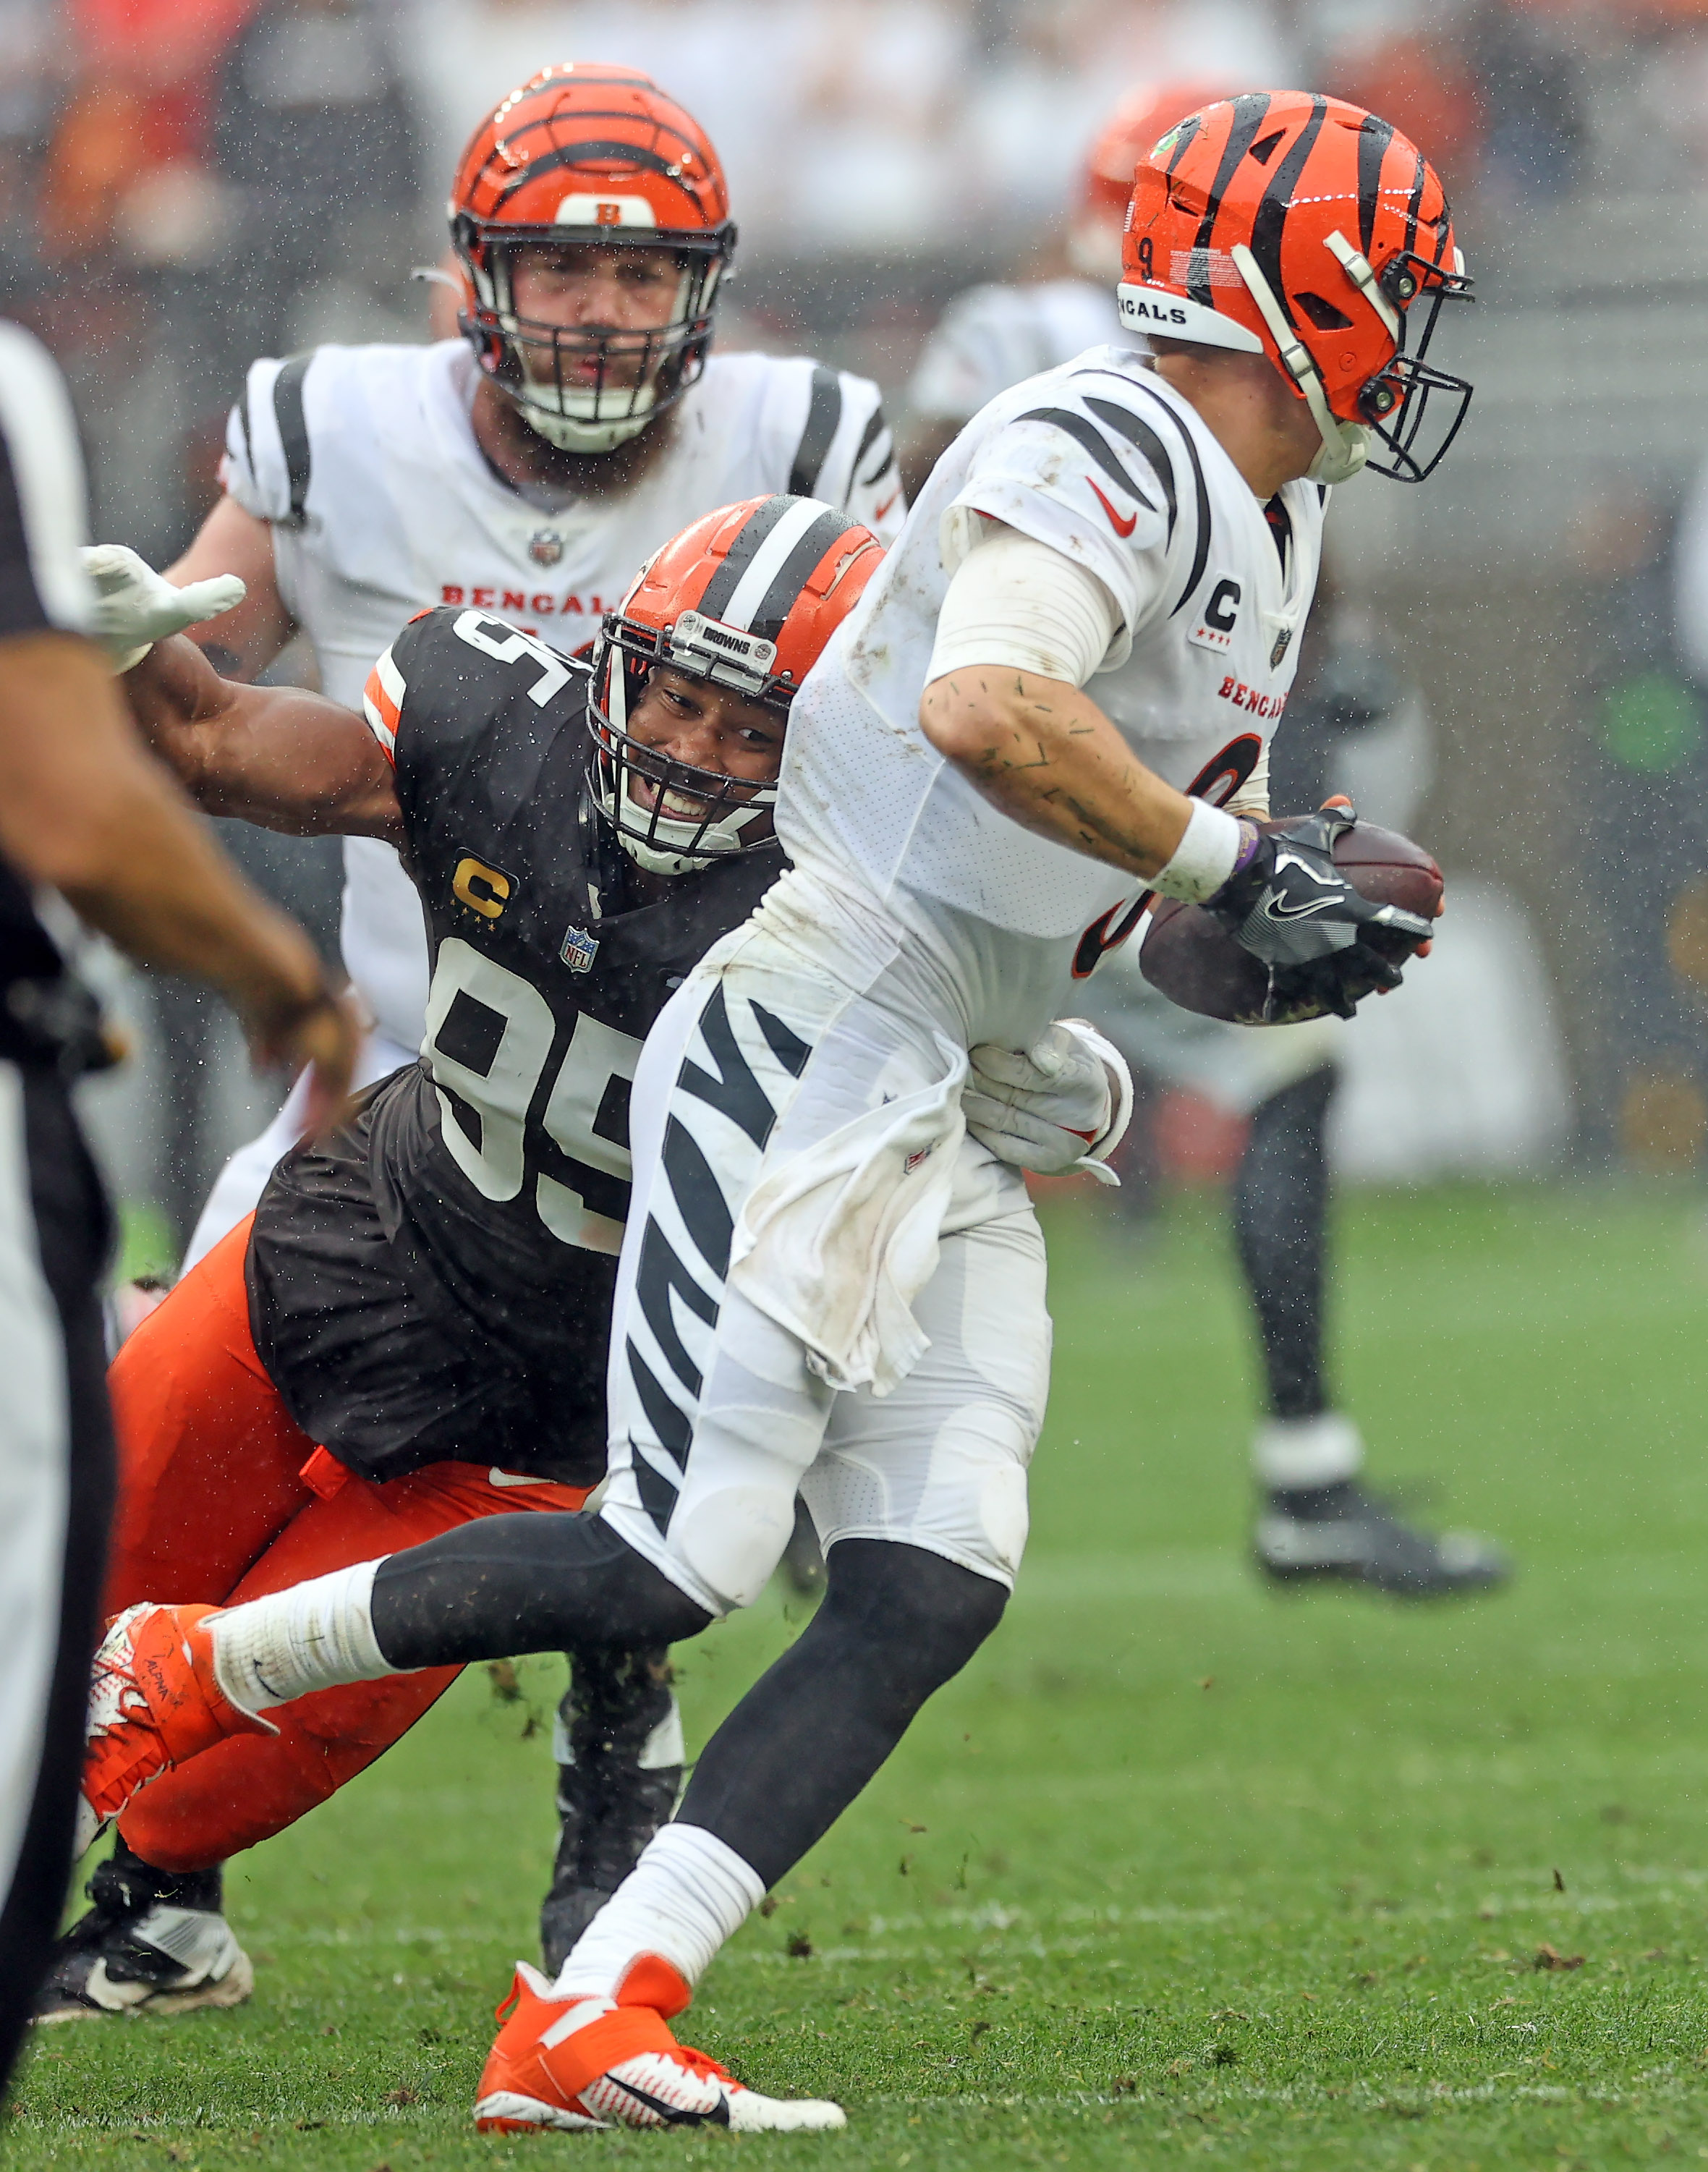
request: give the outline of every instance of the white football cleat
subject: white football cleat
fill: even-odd
[[[847,2123],[841,2107],[827,2101],[773,2099],[747,2089],[708,2056],[676,2041],[662,2014],[650,2005],[621,2005],[606,1997],[557,1998],[545,1977],[526,1963],[518,1963],[511,1995],[497,2011],[502,2024],[483,2072],[474,2117],[482,2132],[567,2131],[715,2125],[739,2132],[839,2130]]]

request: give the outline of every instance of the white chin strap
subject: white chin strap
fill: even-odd
[[[1364,468],[1369,454],[1370,432],[1364,425],[1342,421],[1331,411],[1315,362],[1290,326],[1272,290],[1248,247],[1236,242],[1228,253],[1275,338],[1285,368],[1301,390],[1317,425],[1324,444],[1308,471],[1308,479],[1326,486],[1351,481]]]
[[[626,810],[629,821],[645,820],[651,834],[643,837],[617,819],[612,793],[602,787],[598,795],[602,809],[611,821],[624,850],[646,871],[673,876],[702,871],[714,858],[739,852],[744,847],[744,831],[761,816],[772,811],[770,799],[746,804],[705,825],[693,819],[674,820],[662,815],[651,820],[647,811],[631,801]]]

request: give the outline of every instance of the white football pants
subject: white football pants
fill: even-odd
[[[611,1487],[602,1512],[629,1544],[716,1616],[757,1599],[788,1541],[798,1491],[827,1550],[845,1537],[893,1540],[922,1548],[1011,1587],[1028,1535],[1026,1471],[1045,1412],[1050,1341],[1042,1239],[1022,1179],[969,1138],[960,1140],[935,1270],[911,1304],[930,1346],[889,1395],[832,1388],[808,1361],[807,1346],[728,1282],[732,1234],[755,1183],[787,1171],[844,1125],[943,1074],[939,1022],[905,1000],[905,975],[893,969],[859,994],[752,926],[720,944],[670,1001],[647,1042],[631,1098],[634,1187],[614,1313],[610,1381]]]

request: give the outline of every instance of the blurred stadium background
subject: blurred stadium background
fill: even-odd
[[[1331,765],[1378,815],[1397,798],[1448,872],[1452,910],[1437,960],[1349,1041],[1337,1148],[1348,1175],[1395,1179],[1617,1164],[1689,1170],[1708,1144],[1708,513],[1695,507],[1708,441],[1708,12],[1682,0],[1425,7],[1372,0],[0,0],[0,309],[34,326],[67,370],[91,448],[96,534],[169,563],[212,503],[224,415],[250,357],[336,341],[427,338],[430,288],[410,277],[441,254],[445,177],[482,109],[543,62],[582,56],[644,67],[704,121],[727,160],[743,241],[720,341],[815,352],[876,376],[902,419],[913,360],[944,302],[974,280],[1024,276],[1059,247],[1088,142],[1120,89],[1141,79],[1305,82],[1368,103],[1418,138],[1445,173],[1482,299],[1448,358],[1478,385],[1464,438],[1436,481],[1415,492],[1371,480],[1346,491],[1330,524],[1337,608],[1415,694],[1370,744],[1346,733]],[[168,1262],[221,1158],[274,1104],[278,1082],[250,1078],[231,1021],[189,989],[131,981],[114,966],[115,994],[136,1023],[142,1062],[94,1089],[97,1122],[148,1250]],[[1153,1161],[1165,1178],[1214,1179],[1238,1151],[1238,1116],[1166,1092],[1152,1097]],[[233,847],[332,945],[337,850],[233,831]]]

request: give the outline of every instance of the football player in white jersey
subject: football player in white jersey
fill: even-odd
[[[502,102],[474,132],[450,192],[451,239],[465,281],[461,337],[428,346],[328,347],[286,361],[257,360],[229,421],[223,499],[168,580],[181,588],[214,573],[242,577],[248,596],[196,637],[231,676],[253,677],[299,627],[312,642],[325,692],[359,711],[369,669],[415,613],[447,603],[500,614],[566,653],[587,648],[644,561],[690,523],[719,505],[775,492],[819,496],[889,540],[905,513],[891,438],[873,383],[804,358],[710,352],[716,302],[737,239],[717,153],[692,118],[643,75],[622,67],[583,62],[544,69]],[[668,1809],[680,1774],[679,1721],[656,1656],[590,1648],[578,1656],[558,1736],[561,1811],[615,1874]],[[368,1084],[414,1060],[423,1038],[429,959],[419,896],[387,843],[346,839],[343,959],[372,1020],[355,1083]],[[273,1165],[303,1129],[300,1087],[267,1130],[228,1164],[201,1219],[185,1263],[191,1266],[255,1207]],[[547,1900],[542,1933],[549,1950],[589,1902],[565,1871]],[[610,1755],[594,1769],[570,1750],[593,1709],[606,1716]],[[151,1898],[203,1914],[218,1905],[216,1874]]]
[[[1145,981],[1129,945],[1088,994],[1086,1008],[1140,1068],[1169,1081],[1227,1071],[1250,1110],[1249,1132],[1232,1189],[1237,1250],[1257,1323],[1269,1407],[1254,1437],[1251,1457],[1261,1503],[1253,1541],[1258,1565],[1278,1583],[1329,1577],[1410,1599],[1489,1589],[1510,1573],[1501,1550],[1467,1533],[1437,1536],[1412,1528],[1360,1483],[1365,1448],[1358,1426],[1331,1401],[1324,1345],[1331,1180],[1325,1145],[1328,1113],[1339,1074],[1339,1028],[1331,1019],[1277,1030],[1264,1050],[1264,1083],[1248,1088],[1253,1052],[1245,1030],[1179,1012]],[[910,491],[917,491],[941,453],[977,411],[1016,382],[1064,363],[1097,342],[1130,344],[1113,295],[1134,168],[1152,142],[1183,117],[1224,92],[1225,85],[1139,85],[1120,103],[1091,148],[1066,252],[1072,276],[973,288],[951,304],[924,347],[909,389],[900,463]]]
[[[459,1534],[209,1616],[172,1610],[166,1660],[101,1736],[110,1763],[138,1776],[170,1761],[162,1727],[195,1706],[209,1735],[252,1728],[261,1708],[346,1680],[552,1643],[592,1610],[673,1638],[758,1597],[787,1538],[798,1488],[825,1544],[829,1588],[814,1621],[713,1734],[679,1807],[551,1981],[522,1968],[481,2082],[476,2121],[495,2129],[711,2122],[739,2128],[841,2126],[835,2104],[759,2099],[669,2030],[720,1946],[867,1783],[927,1696],[962,1667],[1001,1617],[1028,1532],[1026,1469],[1042,1418],[1050,1361],[1042,1240],[1018,1173],[968,1134],[964,1083],[1004,1050],[1016,1087],[1054,1084],[1060,1137],[1097,1138],[1109,1093],[1050,1024],[1064,997],[1137,922],[1150,893],[1202,901],[1268,969],[1276,999],[1345,1007],[1397,977],[1369,924],[1415,949],[1431,924],[1361,899],[1334,868],[1340,809],[1264,832],[1265,761],[1313,592],[1326,488],[1362,468],[1421,481],[1451,442],[1471,389],[1426,359],[1441,304],[1469,292],[1439,182],[1415,148],[1372,115],[1319,95],[1252,93],[1190,116],[1139,166],[1124,255],[1123,315],[1155,353],[1104,346],[1001,396],[940,460],[894,549],[801,688],[783,761],[776,827],[793,868],[687,978],[652,1030],[633,1083],[634,1186],[610,1342],[611,1491],[599,1518],[531,1519],[555,1555],[516,1572],[476,1559]],[[125,1635],[115,1630],[105,1663],[126,1675]]]
[[[715,302],[737,239],[717,153],[688,114],[635,70],[581,62],[545,69],[504,100],[474,133],[454,181],[449,207],[452,241],[467,284],[461,338],[428,346],[325,347],[303,357],[255,362],[228,424],[223,499],[168,578],[180,586],[215,573],[242,576],[250,593],[206,643],[234,675],[254,675],[299,627],[311,641],[325,692],[357,708],[371,663],[416,610],[448,603],[496,611],[569,653],[585,649],[642,561],[702,512],[766,492],[819,496],[891,540],[905,512],[890,435],[873,383],[803,358],[711,353]],[[349,840],[341,937],[345,964],[374,1022],[361,1083],[413,1058],[422,1040],[428,970],[418,901],[388,846]],[[255,1205],[269,1170],[300,1128],[289,1103],[272,1126],[223,1171],[185,1255],[191,1266]]]

